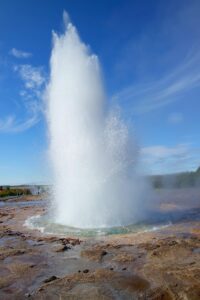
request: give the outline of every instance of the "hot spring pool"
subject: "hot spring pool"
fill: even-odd
[[[84,228],[86,229],[71,227],[53,222],[51,217],[47,215],[38,215],[28,218],[25,222],[24,226],[25,226],[31,229],[36,229],[40,231],[45,234],[64,235],[82,236],[87,237],[91,237],[108,235],[133,233],[142,232],[154,231],[170,226],[172,222],[163,222],[153,223],[152,221],[146,222],[142,222],[125,226],[108,227],[96,228]]]

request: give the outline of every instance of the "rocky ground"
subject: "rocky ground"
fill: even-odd
[[[158,300],[181,299],[196,300],[200,299],[200,222],[196,217],[180,221],[175,224],[157,231],[107,236],[96,238],[83,238],[79,239],[74,237],[44,235],[37,231],[31,230],[23,226],[24,222],[28,216],[44,213],[46,208],[39,206],[1,206],[0,211],[0,299],[93,299],[143,299]],[[172,203],[164,203],[162,209],[175,209]]]

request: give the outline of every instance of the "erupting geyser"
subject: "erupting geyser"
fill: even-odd
[[[50,154],[54,176],[54,216],[57,223],[80,228],[92,228],[118,226],[130,224],[138,220],[141,197],[141,193],[143,186],[141,178],[138,176],[137,149],[129,135],[128,129],[125,124],[121,121],[119,113],[105,107],[105,98],[102,86],[101,74],[97,56],[91,55],[88,48],[80,39],[76,29],[69,21],[63,35],[53,34],[53,46],[50,64],[51,69],[50,80],[48,87],[48,107],[47,111],[50,140]]]

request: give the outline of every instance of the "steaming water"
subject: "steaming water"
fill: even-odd
[[[116,234],[124,234],[133,233],[154,231],[163,229],[173,224],[169,221],[165,222],[156,222],[144,221],[133,225],[121,226],[110,227],[100,228],[89,228],[85,229],[70,227],[65,225],[59,224],[52,222],[48,215],[37,215],[29,218],[25,221],[24,226],[25,226],[31,229],[36,229],[40,231],[45,234],[54,234],[63,236],[64,235],[83,236],[87,237],[107,235]]]
[[[142,191],[144,187],[142,179],[138,174],[138,150],[130,135],[127,127],[120,117],[119,111],[112,109],[108,109],[102,85],[101,73],[97,56],[90,54],[88,47],[81,41],[76,28],[68,22],[64,35],[53,34],[53,46],[50,63],[51,72],[48,90],[48,107],[47,112],[50,141],[50,156],[54,177],[54,194],[53,198],[54,222],[72,227],[85,228],[93,228],[119,226],[135,223],[139,219],[142,205]]]

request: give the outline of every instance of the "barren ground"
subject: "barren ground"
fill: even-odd
[[[35,230],[31,230],[23,226],[27,217],[45,212],[45,207],[34,205],[11,205],[0,206],[0,299],[52,299],[143,299],[158,300],[181,299],[196,300],[200,299],[200,191],[180,191],[175,190],[172,197],[165,190],[161,201],[157,201],[156,206],[160,214],[171,214],[184,212],[185,217],[175,221],[171,226],[152,232],[135,233],[120,235],[113,235],[96,238],[78,238],[70,236],[60,236],[44,235]]]

